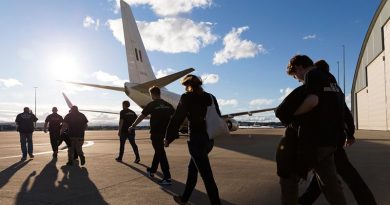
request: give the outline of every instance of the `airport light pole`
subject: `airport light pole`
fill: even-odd
[[[36,115],[36,89],[39,87],[34,87],[35,95],[34,94],[35,98],[34,97],[35,100],[35,108],[34,115]]]
[[[342,45],[343,49],[343,73],[344,71],[343,75],[344,79],[343,80],[344,96],[345,96],[345,45]]]
[[[35,107],[34,115],[36,116],[36,89],[39,87],[34,87],[34,94],[35,98],[34,96],[35,104],[34,108]],[[36,128],[36,122],[34,122],[34,128]]]
[[[338,73],[337,77],[338,75],[337,82],[339,85],[339,61],[337,61],[337,75]]]

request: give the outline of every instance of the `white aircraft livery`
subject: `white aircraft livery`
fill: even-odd
[[[179,72],[157,79],[153,71],[142,40],[135,20],[129,5],[122,0],[120,2],[123,26],[128,67],[129,81],[124,84],[124,87],[118,87],[75,82],[66,82],[74,84],[118,91],[125,92],[127,96],[143,109],[152,100],[148,93],[148,89],[153,86],[158,86],[161,90],[161,98],[172,104],[175,108],[180,100],[180,95],[169,91],[164,87],[189,73],[195,70],[192,67]],[[222,116],[225,120],[230,131],[234,131],[238,129],[238,122],[232,118],[235,116],[242,115],[250,115],[254,113],[270,111],[274,110],[276,108],[268,108],[270,109],[255,110],[251,111],[227,114]],[[71,104],[65,95],[64,96],[69,106]],[[83,110],[86,111],[94,111],[90,110]],[[105,112],[103,111],[95,111],[98,112]]]

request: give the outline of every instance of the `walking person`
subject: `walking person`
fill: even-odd
[[[186,93],[182,94],[175,113],[168,126],[166,136],[165,146],[168,147],[171,142],[178,137],[179,128],[187,116],[189,123],[189,136],[188,147],[191,157],[188,169],[188,174],[185,189],[181,196],[173,196],[176,203],[183,205],[188,204],[188,202],[197,182],[198,172],[199,172],[204,182],[211,205],[219,205],[221,204],[217,186],[213,175],[208,155],[211,151],[214,145],[214,140],[209,138],[206,129],[206,124],[205,119],[207,107],[211,105],[213,101],[219,115],[221,115],[216,98],[211,94],[204,91],[202,87],[202,82],[199,77],[189,74],[184,77],[181,81],[181,84],[185,86]]]
[[[58,148],[60,140],[60,134],[61,126],[63,121],[63,117],[61,115],[57,114],[58,110],[57,107],[53,107],[52,110],[52,114],[48,115],[45,121],[44,128],[44,132],[47,133],[47,128],[49,124],[49,131],[50,141],[53,152],[53,158],[57,158],[58,152]]]
[[[307,55],[296,55],[290,59],[287,69],[287,73],[303,83],[306,96],[302,102],[294,113],[295,118],[302,118],[306,119],[299,122],[299,131],[298,135],[300,139],[299,146],[303,149],[299,149],[298,158],[302,157],[302,161],[306,161],[310,162],[310,168],[313,168],[317,178],[319,179],[321,188],[327,200],[330,204],[335,204],[342,205],[346,204],[345,196],[342,190],[341,183],[337,176],[334,154],[336,150],[338,140],[344,135],[344,95],[339,88],[333,75],[328,72],[324,72],[319,69],[314,69],[313,61]],[[292,193],[297,194],[297,189],[299,178],[293,177],[288,178],[281,178],[280,182],[282,189],[282,204],[295,204],[297,202],[285,200],[283,193]],[[298,197],[289,197],[292,199]]]
[[[82,148],[83,142],[84,144],[84,139],[85,131],[88,125],[88,121],[84,114],[80,112],[79,111],[77,106],[72,106],[71,108],[71,112],[65,116],[62,127],[60,133],[62,136],[64,133],[64,131],[68,129],[68,133],[70,141],[71,146],[68,150],[68,161],[67,165],[70,166],[74,164],[74,152],[76,151],[77,154],[80,158],[81,165],[85,165],[85,157]]]
[[[140,162],[140,158],[138,148],[135,142],[135,130],[133,129],[128,129],[137,118],[137,115],[133,110],[129,109],[130,105],[130,101],[124,101],[122,102],[122,106],[123,110],[120,113],[120,119],[119,124],[118,135],[120,139],[120,145],[119,154],[117,158],[116,157],[116,161],[120,162],[122,161],[126,140],[130,140],[129,141],[133,149],[135,156],[135,158],[134,163],[138,163]]]
[[[147,175],[152,178],[156,172],[159,164],[160,164],[164,177],[158,184],[165,185],[170,185],[172,184],[168,161],[164,147],[164,140],[166,129],[170,119],[174,112],[174,109],[172,105],[161,98],[161,90],[156,86],[152,86],[149,90],[150,95],[153,101],[147,104],[141,113],[141,114],[136,120],[129,128],[129,130],[133,130],[146,116],[150,115],[150,130],[152,145],[155,151],[151,167],[147,169]]]
[[[344,147],[349,147],[356,142],[354,137],[355,127],[352,114],[345,103],[345,133],[342,138],[339,138],[337,148],[334,154],[335,163],[337,172],[349,188],[353,194],[357,204],[362,205],[377,205],[376,201],[371,191],[358,172],[350,162],[346,153]],[[314,203],[321,194],[320,182],[314,175],[312,178],[310,183],[306,190],[299,198],[298,203],[304,205],[310,205]],[[329,72],[329,66],[324,60],[320,60],[314,64],[316,69],[320,69],[325,72]]]
[[[16,125],[16,130],[19,132],[20,136],[20,141],[22,153],[22,157],[21,159],[22,161],[26,160],[27,154],[27,152],[30,158],[34,158],[33,151],[33,142],[32,137],[34,130],[34,124],[38,119],[30,110],[28,107],[24,107],[23,113],[18,114],[15,121]],[[27,148],[26,146],[27,143]]]

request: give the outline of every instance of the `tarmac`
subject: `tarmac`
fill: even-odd
[[[35,158],[21,162],[19,136],[17,132],[0,132],[0,204],[116,204],[175,205],[171,195],[181,194],[184,189],[186,180],[188,163],[190,158],[186,143],[188,137],[184,136],[174,142],[166,149],[173,181],[172,186],[161,186],[156,182],[161,175],[160,167],[157,179],[149,179],[146,175],[146,167],[150,166],[154,152],[149,138],[149,134],[147,130],[140,131],[136,130],[136,142],[140,150],[141,160],[139,164],[133,163],[134,155],[129,143],[126,144],[123,162],[116,162],[114,158],[118,155],[119,145],[117,131],[86,131],[84,152],[86,157],[86,164],[82,166],[65,166],[67,159],[67,153],[63,144],[57,160],[53,160],[49,139],[49,135],[42,132],[34,132],[33,138]],[[231,136],[216,139],[214,149],[209,155],[215,179],[218,186],[222,204],[229,205],[272,205],[280,204],[280,194],[279,179],[276,174],[275,151],[280,138],[284,134],[284,129],[241,129],[231,133]],[[383,205],[390,204],[390,182],[389,178],[390,168],[390,133],[378,131],[357,131],[356,135],[357,141],[353,146],[347,149],[348,156],[371,189],[378,203]],[[197,185],[190,199],[191,204],[204,205],[210,204],[203,183],[199,175]],[[347,198],[348,204],[356,204],[350,191],[344,183],[344,191]],[[314,204],[327,204],[323,196]],[[307,182],[301,182],[300,188],[302,192],[305,188]]]

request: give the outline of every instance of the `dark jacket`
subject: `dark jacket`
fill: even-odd
[[[275,114],[286,127],[285,133],[278,145],[276,153],[277,171],[278,176],[286,178],[293,175],[297,175],[303,178],[305,178],[310,167],[312,167],[315,160],[315,147],[311,144],[312,136],[302,135],[298,132],[302,124],[309,127],[309,120],[310,114],[304,115],[297,117],[293,116],[295,112],[302,103],[306,96],[305,91],[305,87],[302,85],[293,90],[282,102],[275,110]]]
[[[25,112],[18,114],[15,121],[17,124],[17,131],[19,131],[21,133],[32,133],[34,130],[34,122],[36,122],[38,120],[34,114],[28,112]]]
[[[275,115],[279,118],[282,123],[287,126],[285,134],[279,142],[276,154],[277,170],[278,177],[288,177],[291,175],[297,175],[303,178],[306,178],[308,170],[314,166],[316,162],[315,154],[316,148],[316,143],[312,141],[315,139],[308,130],[312,122],[310,119],[310,113],[305,115],[297,116],[293,115],[305,98],[306,96],[303,84],[302,85],[293,90],[283,101],[277,108],[275,111]],[[345,142],[346,137],[349,139],[354,139],[355,128],[352,114],[346,104],[344,104],[345,135],[339,138],[338,146],[343,146]],[[303,126],[307,127],[303,134],[301,127]]]
[[[211,105],[211,97],[212,97],[218,114],[221,115],[218,104],[216,98],[212,94],[205,92],[199,94],[194,92],[187,92],[182,95],[175,112],[169,123],[167,130],[166,137],[167,142],[171,142],[178,137],[178,133],[180,126],[187,117],[189,124],[189,131],[190,141],[201,140],[209,140],[206,129],[206,125],[205,118],[207,110],[207,107]],[[193,136],[197,136],[196,138]]]

